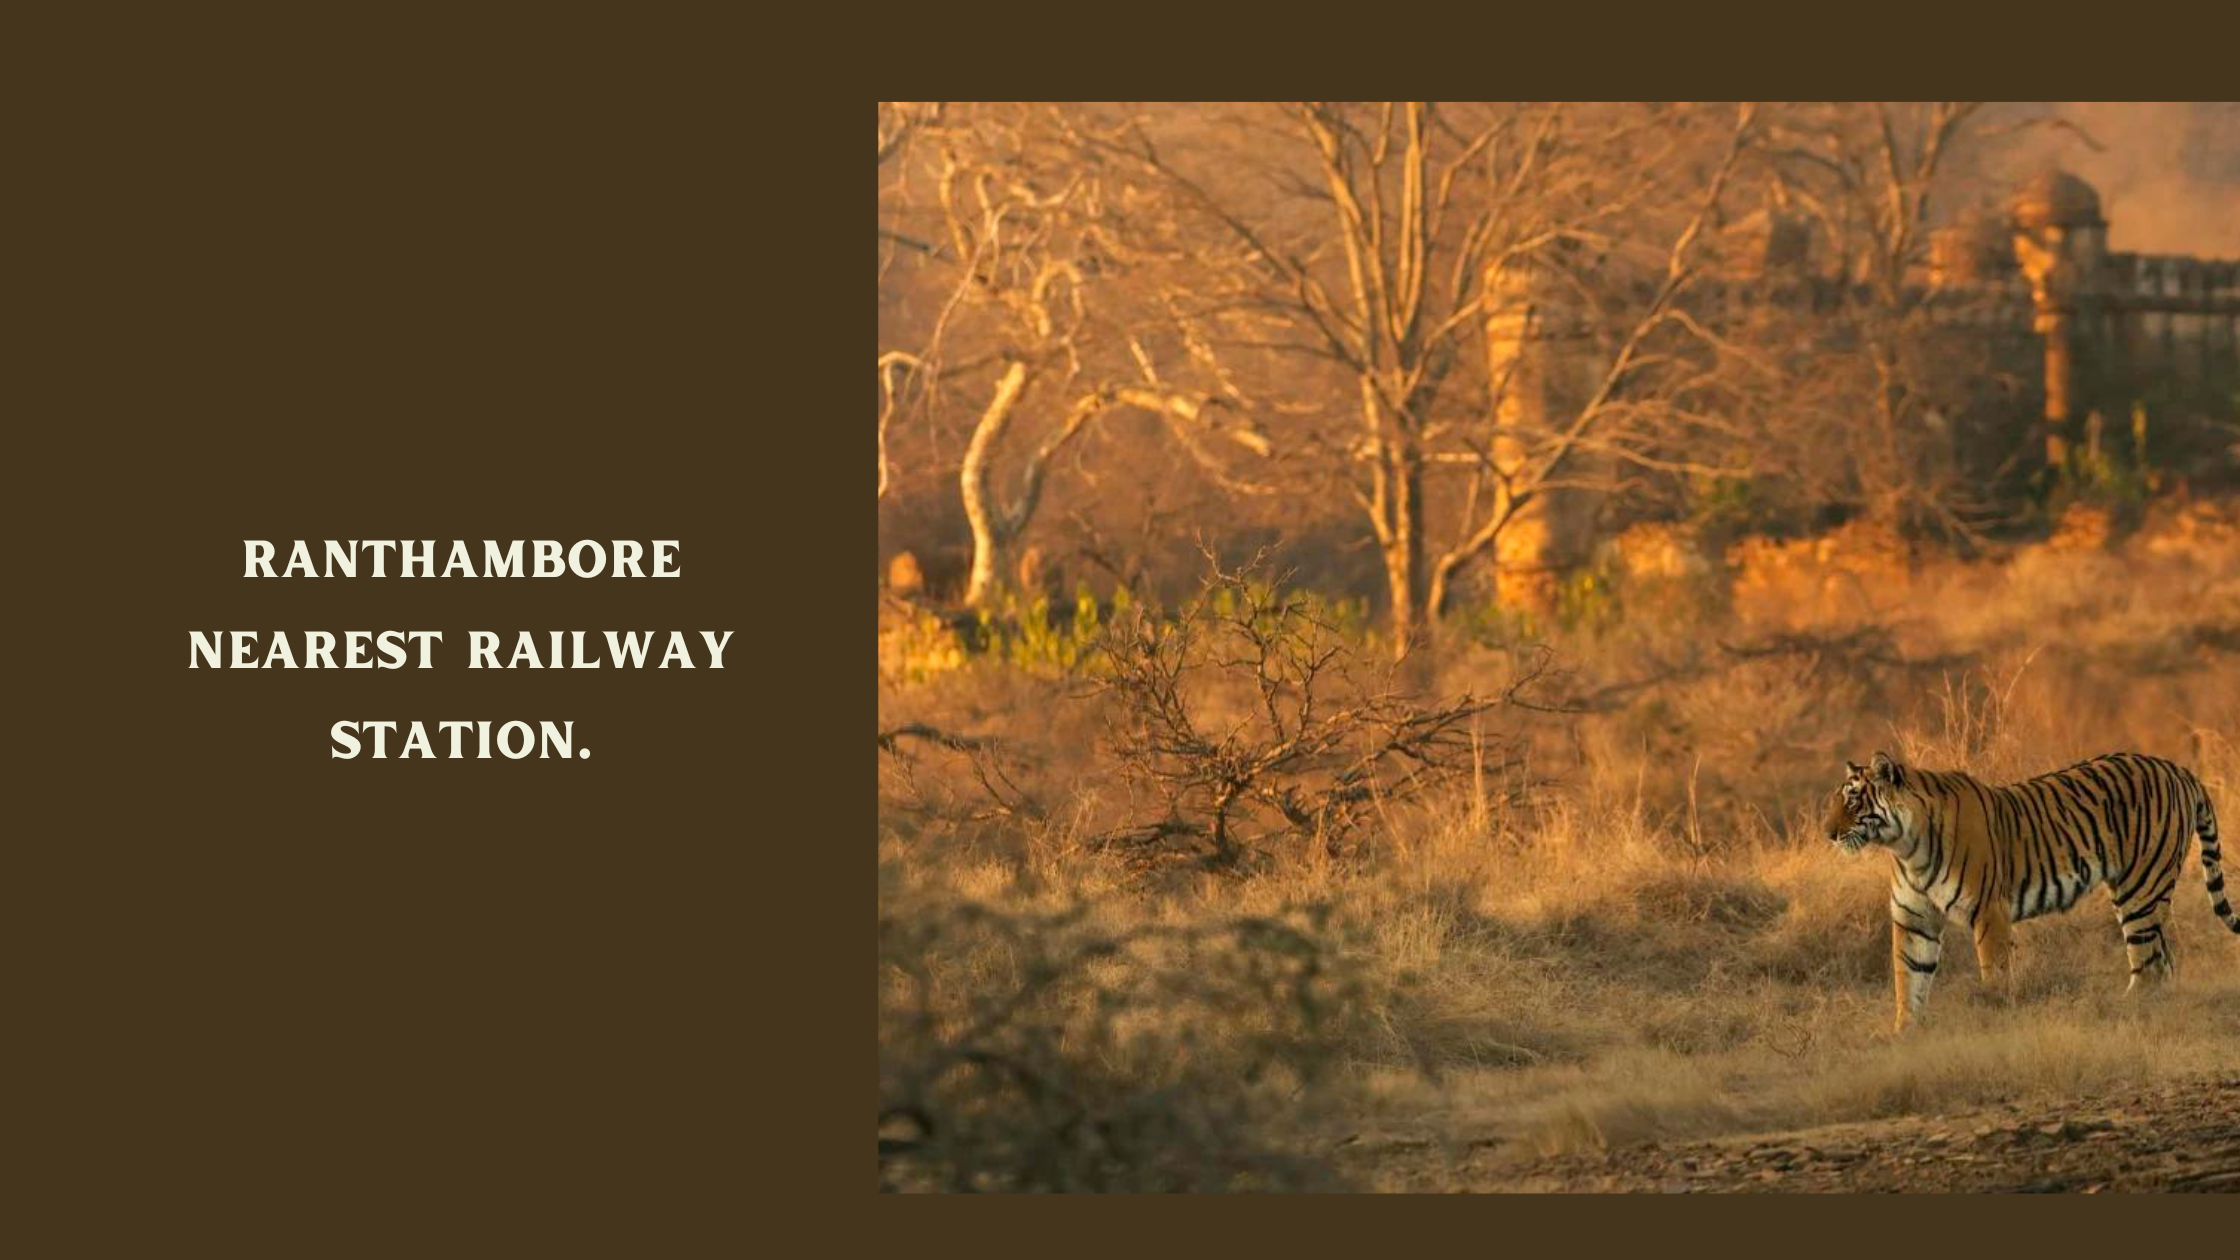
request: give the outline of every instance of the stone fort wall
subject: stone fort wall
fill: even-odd
[[[2110,251],[2098,193],[2072,175],[2050,171],[2020,188],[2002,216],[1974,216],[1932,236],[1926,272],[1906,298],[1925,318],[1981,341],[2001,370],[2033,383],[1996,427],[1996,436],[2041,465],[2059,465],[2100,424],[2128,429],[2134,407],[2240,416],[2240,261]],[[1607,366],[1581,316],[1527,270],[1508,269],[1486,275],[1486,341],[1497,419],[1504,430],[1561,427],[1585,405]],[[1696,288],[1685,301],[1691,315],[1708,326],[1732,328],[1776,308],[1787,317],[1839,310],[1858,296],[1843,279],[1814,273],[1797,226],[1770,221],[1759,275]],[[1585,561],[1598,541],[1602,502],[1592,490],[1551,490],[1524,506],[1498,546],[1498,575],[1504,601],[1543,605],[1553,576]],[[1523,444],[1505,436],[1494,447],[1496,462],[1522,460]]]

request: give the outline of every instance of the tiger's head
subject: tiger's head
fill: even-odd
[[[1879,750],[1867,766],[1847,762],[1847,775],[1843,784],[1831,797],[1822,828],[1831,842],[1847,854],[1854,854],[1869,845],[1896,847],[1910,830],[1918,814],[1918,805],[1908,785],[1908,771]]]

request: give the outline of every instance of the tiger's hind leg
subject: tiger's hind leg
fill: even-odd
[[[2174,977],[2174,959],[2165,924],[2174,882],[2144,889],[2117,904],[2119,926],[2122,932],[2130,968],[2130,979],[2125,992],[2134,992],[2162,984]]]
[[[2010,1002],[2014,999],[2012,962],[2014,955],[2014,935],[2011,921],[2002,908],[1994,906],[1984,908],[1974,924],[1974,936],[1981,986],[1985,992],[1995,994]]]

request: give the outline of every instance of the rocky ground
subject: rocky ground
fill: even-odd
[[[1938,1117],[1912,1117],[1706,1141],[1644,1144],[1588,1155],[1519,1160],[1498,1140],[1464,1143],[1409,1141],[1351,1143],[1341,1157],[1376,1189],[1529,1192],[2240,1192],[2240,1076],[2088,1097],[2063,1106],[2013,1105]]]

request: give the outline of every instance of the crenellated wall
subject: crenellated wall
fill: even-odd
[[[2240,389],[2240,261],[2202,260],[2178,255],[2107,254],[2093,278],[2100,290],[2099,321],[2079,331],[2084,354],[2098,371],[2104,402],[2120,403],[2152,393],[2157,385],[2180,399],[2201,393],[2216,398]]]
[[[2041,419],[2046,463],[2059,466],[2080,435],[2080,426],[2090,415],[2125,416],[2138,403],[2149,401],[2219,413],[2230,410],[2240,386],[2240,262],[2106,251],[2107,228],[2096,191],[2071,175],[2052,171],[2024,186],[2014,201],[2011,222],[2014,258],[2032,293],[2034,330],[2040,335],[2045,361],[2045,400]]]

